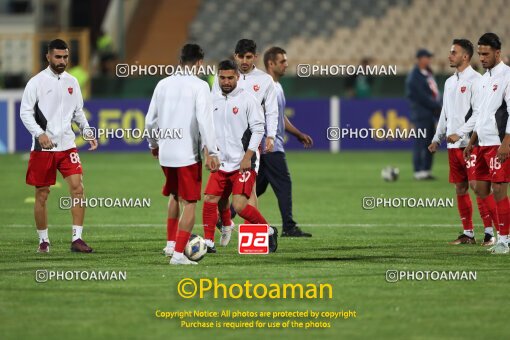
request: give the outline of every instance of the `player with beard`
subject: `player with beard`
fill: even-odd
[[[85,135],[89,126],[83,110],[83,99],[77,79],[65,72],[68,63],[70,51],[67,44],[63,40],[55,39],[49,43],[46,56],[49,66],[32,78],[27,84],[23,94],[20,110],[20,116],[23,123],[32,136],[32,145],[26,178],[26,183],[35,187],[35,201],[34,208],[35,222],[39,238],[38,253],[49,253],[50,247],[46,202],[50,192],[50,186],[55,184],[57,170],[61,173],[68,185],[71,198],[72,234],[71,251],[89,253],[93,250],[82,239],[85,209],[83,204],[79,203],[84,197],[82,167],[75,142],[75,134],[72,128],[72,122],[76,123]],[[89,150],[95,150],[98,145],[94,138],[88,136],[90,146]]]
[[[452,44],[449,56],[450,67],[455,68],[456,72],[445,81],[442,111],[432,142],[428,148],[431,153],[436,152],[442,139],[455,134],[471,116],[474,109],[479,109],[475,101],[476,97],[477,84],[482,76],[469,65],[474,51],[472,43],[465,39],[455,39]],[[449,174],[449,182],[455,184],[459,213],[463,227],[463,233],[449,244],[455,245],[464,244],[475,244],[472,216],[473,211],[471,198],[468,191],[470,186],[474,191],[476,181],[474,177],[474,173],[477,151],[478,147],[474,147],[469,161],[464,160],[463,151],[469,140],[469,135],[465,134],[454,143],[447,143],[450,173]],[[485,228],[483,246],[492,246],[495,242],[492,219],[485,203],[481,198],[477,198],[478,208]]]
[[[469,142],[464,151],[465,158],[469,159],[474,145],[478,142],[479,146],[475,166],[475,176],[477,181],[475,187],[477,196],[484,200],[495,221],[496,215],[499,222],[499,235],[496,245],[490,248],[493,254],[505,254],[509,252],[508,241],[508,236],[510,228],[510,204],[507,194],[508,182],[510,182],[510,163],[508,159],[510,152],[510,125],[508,119],[510,107],[510,68],[501,61],[501,41],[495,33],[486,33],[478,40],[478,52],[482,66],[487,70],[482,78],[477,93],[480,97],[479,110],[474,110],[473,115],[454,136],[449,137],[451,142],[456,142],[464,133],[469,132],[474,121],[474,131]]]
[[[234,52],[234,60],[238,68],[240,75],[237,86],[254,95],[263,111],[265,120],[265,147],[257,149],[256,153],[257,157],[255,171],[258,172],[260,157],[260,153],[268,153],[273,151],[278,125],[278,107],[275,84],[271,76],[256,67],[255,63],[258,57],[256,44],[253,40],[247,39],[242,39],[237,42]],[[220,212],[220,218],[217,225],[221,230],[222,234],[222,242],[225,246],[227,244],[234,226],[232,218],[236,213],[232,206],[230,210],[227,203],[226,208]],[[256,184],[255,184],[249,198],[249,204],[257,208]],[[213,82],[212,93],[217,94],[222,93],[217,76]],[[220,206],[225,206],[221,203]]]
[[[218,79],[221,93],[213,93],[213,108],[214,123],[219,151],[220,170],[210,175],[205,191],[203,211],[204,236],[209,252],[215,252],[214,243],[215,224],[218,218],[218,204],[220,204],[220,211],[228,210],[228,198],[232,194],[232,205],[236,212],[250,224],[268,224],[256,207],[248,204],[248,200],[253,193],[253,188],[256,182],[256,154],[264,133],[264,117],[262,109],[255,97],[244,88],[237,86],[239,72],[235,63],[229,60],[220,62],[218,69]],[[271,252],[276,251],[277,244],[275,238],[269,236],[269,248]],[[274,228],[268,227],[268,233]]]

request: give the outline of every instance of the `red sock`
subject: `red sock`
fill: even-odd
[[[493,226],[491,217],[488,209],[485,203],[481,198],[477,197],[477,203],[479,212],[485,228]]]
[[[489,194],[485,199],[482,199],[484,202],[488,210],[492,220],[493,224],[497,231],[499,231],[500,225],[497,207],[493,194]]]
[[[175,252],[183,253],[187,243],[189,240],[190,236],[190,232],[189,232],[179,229],[177,233],[175,249]]]
[[[222,225],[225,226],[229,226],[232,224],[230,207],[227,207],[225,210],[221,211],[220,212],[220,216],[222,221]]]
[[[167,241],[176,241],[178,225],[178,219],[168,218],[167,221]]]
[[[504,236],[509,234],[510,228],[510,203],[507,196],[505,198],[497,202],[498,218],[499,216],[500,226],[500,230],[499,228],[500,235]]]
[[[216,225],[218,218],[218,204],[216,203],[204,202],[203,206],[203,210],[202,214],[204,227],[204,238],[214,241]]]
[[[473,229],[472,216],[472,202],[469,194],[466,194],[462,195],[457,195],[458,207],[459,214],[463,225],[463,229],[466,231],[472,231]]]
[[[254,224],[268,224],[267,222],[258,210],[254,207],[248,204],[244,209],[243,211],[239,212],[240,216],[245,219],[245,223]]]

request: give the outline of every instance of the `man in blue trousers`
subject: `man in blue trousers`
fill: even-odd
[[[431,180],[436,178],[431,173],[433,155],[428,150],[428,146],[431,142],[435,131],[435,121],[439,117],[441,110],[441,98],[438,87],[430,67],[432,55],[427,49],[419,49],[416,55],[417,61],[415,66],[408,75],[406,81],[406,96],[410,100],[411,110],[411,120],[417,130],[425,130],[425,138],[421,137],[418,133],[414,143],[413,154],[414,178],[417,180]]]

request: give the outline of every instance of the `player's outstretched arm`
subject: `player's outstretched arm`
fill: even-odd
[[[285,130],[294,136],[303,144],[305,148],[311,148],[313,145],[313,139],[308,135],[303,133],[292,124],[289,119],[285,116],[284,115]]]

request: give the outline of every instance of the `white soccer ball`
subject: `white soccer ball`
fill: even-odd
[[[205,241],[202,237],[198,235],[192,234],[185,248],[184,253],[187,258],[191,260],[196,262],[200,261],[204,257],[207,252],[207,247]]]
[[[388,182],[392,182],[397,180],[399,176],[399,169],[391,166],[387,166],[381,170],[381,175],[382,179]]]

